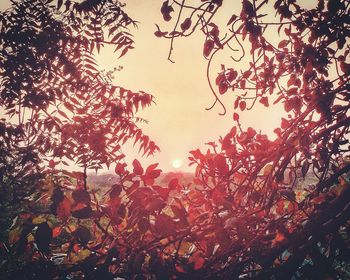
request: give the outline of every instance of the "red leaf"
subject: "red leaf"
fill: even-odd
[[[239,114],[235,113],[233,115],[233,120],[235,121],[239,121]]]
[[[210,40],[207,40],[204,45],[203,54],[205,57],[209,57],[209,56],[213,49],[215,44],[214,41]]]
[[[166,204],[162,199],[158,198],[153,198],[145,205],[145,209],[150,212],[157,211],[161,211],[166,205]]]
[[[65,118],[68,119],[68,117],[66,113],[60,110],[56,111]]]
[[[66,197],[58,204],[57,211],[57,216],[63,220],[65,220],[70,216],[71,212],[71,204],[70,200]]]
[[[133,168],[133,172],[137,175],[142,175],[144,171],[143,170],[143,169],[140,163],[137,159],[134,159],[133,163],[132,161]]]
[[[285,111],[288,112],[289,112],[294,109],[295,110],[298,112],[299,112],[302,106],[302,102],[301,101],[298,97],[294,97],[294,98],[289,99],[285,101],[284,106]]]
[[[272,245],[273,247],[284,241],[286,239],[284,235],[279,231],[278,230],[275,237],[272,241]]]
[[[54,169],[54,168],[56,164],[54,161],[54,160],[51,159],[49,162],[49,167],[53,169]]]
[[[282,118],[281,124],[281,128],[284,129],[288,128],[289,126],[289,122],[284,118]]]
[[[151,173],[158,165],[158,163],[154,163],[156,164],[152,164],[147,167],[146,172],[147,173]]]
[[[265,107],[269,107],[268,98],[269,97],[264,96],[262,97],[261,98],[259,102],[263,104]]]
[[[177,178],[173,178],[168,184],[169,189],[174,190],[179,184],[178,180]]]
[[[169,188],[165,188],[156,185],[151,187],[159,194],[162,199],[166,201],[168,198],[170,190]]]
[[[244,100],[239,103],[239,106],[242,112],[243,111],[246,109],[246,103]]]
[[[226,93],[228,89],[228,86],[225,80],[221,80],[223,81],[219,84],[219,93],[222,94]]]
[[[289,42],[288,40],[283,40],[278,44],[278,48],[283,48],[287,46]]]
[[[161,214],[157,216],[155,222],[155,227],[158,233],[163,236],[167,236],[172,235],[176,233],[176,229],[175,224],[171,217],[165,214]]]
[[[227,164],[226,159],[225,157],[221,155],[217,155],[215,158],[214,163],[215,161],[215,166],[221,174],[226,174],[229,170],[229,166]]]
[[[197,270],[198,270],[203,267],[204,263],[205,263],[205,259],[202,256],[201,252],[197,251],[189,258],[189,262],[194,264],[194,269]]]
[[[185,209],[181,203],[179,202],[175,205],[171,205],[171,209],[175,216],[175,217],[180,219],[183,223],[187,223],[187,213]]]
[[[241,89],[245,89],[246,81],[247,80],[242,80],[241,79],[240,84]]]
[[[115,173],[118,174],[123,174],[125,171],[126,164],[122,163],[124,164],[120,163],[117,163],[115,169]]]
[[[53,229],[53,238],[55,238],[59,236],[62,231],[62,227],[59,226]]]

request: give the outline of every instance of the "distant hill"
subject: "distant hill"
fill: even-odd
[[[92,174],[88,174],[87,181],[88,185],[92,188],[95,189],[102,189],[111,187],[114,184],[118,183],[118,176],[117,176],[113,174],[97,174],[90,173]],[[194,174],[185,172],[165,172],[167,173],[162,173],[158,179],[157,177],[156,184],[158,184],[164,186],[168,185],[169,182],[174,178],[178,178],[181,185],[186,185],[190,183],[191,183],[194,176]]]
[[[94,189],[99,189],[108,188],[112,186],[114,184],[118,183],[119,180],[117,176],[113,174],[88,174],[87,181],[88,186]]]
[[[103,174],[97,174],[90,173],[92,174],[88,174],[87,182],[91,189],[103,189],[111,187],[114,184],[118,183],[118,176],[109,173]],[[174,178],[178,179],[180,184],[186,186],[192,182],[194,177],[194,173],[184,172],[167,172],[161,174],[157,179],[155,183],[162,186],[167,186],[170,181]],[[305,177],[306,178],[302,178],[301,174],[297,174],[300,176],[297,180],[295,185],[299,190],[310,185],[316,185],[318,181],[317,177],[310,171],[309,171]]]

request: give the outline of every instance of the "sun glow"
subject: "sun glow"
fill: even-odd
[[[172,161],[172,166],[177,169],[178,167],[179,169],[182,165],[182,161],[180,159],[176,159]]]

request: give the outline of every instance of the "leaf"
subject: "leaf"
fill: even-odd
[[[167,0],[168,1],[164,1],[161,8],[161,12],[163,16],[163,18],[165,21],[169,21],[171,20],[171,16],[170,14],[175,10],[171,7],[173,6],[169,6],[169,1]]]
[[[227,25],[231,25],[237,18],[237,17],[234,13],[229,20],[227,24]]]
[[[166,204],[163,200],[159,198],[154,198],[156,199],[152,199],[144,206],[147,211],[152,212],[156,211],[160,211],[164,208]]]
[[[62,231],[62,227],[60,226],[56,227],[53,229],[53,238],[54,238],[58,237],[61,233]]]
[[[72,196],[75,202],[78,203],[90,204],[91,202],[91,198],[89,193],[84,189],[80,189],[73,191]]]
[[[57,110],[58,113],[62,116],[67,119],[69,119],[66,113],[60,110]]]
[[[84,206],[85,207],[72,209],[72,216],[73,216],[79,219],[87,219],[91,217],[92,213],[92,209],[90,205]]]
[[[269,107],[268,97],[266,96],[264,96],[258,101],[266,107]]]
[[[160,176],[161,172],[161,170],[159,169],[155,169],[158,165],[158,163],[154,163],[156,164],[151,164],[151,165],[147,167],[145,175],[143,176],[142,177],[143,180],[145,185],[150,185],[154,184],[154,180]]]
[[[89,242],[91,238],[91,234],[89,229],[83,226],[79,226],[81,227],[77,228],[75,232],[74,231],[74,235],[78,240],[81,244],[85,246]]]
[[[56,210],[57,216],[63,220],[65,220],[70,216],[71,212],[71,201],[66,197],[64,197],[62,201],[58,204],[58,206]]]
[[[152,187],[160,196],[164,201],[168,201],[167,200],[169,196],[170,189],[155,185],[156,186],[152,186]]]
[[[119,184],[115,184],[111,186],[111,190],[109,195],[111,199],[113,199],[119,197],[119,196],[122,191],[122,186]]]
[[[176,218],[180,219],[181,222],[187,224],[187,213],[185,209],[182,204],[178,203],[175,205],[171,205],[171,209]]]
[[[155,36],[160,38],[163,37],[169,33],[167,32],[163,32],[159,30],[155,31],[154,34]]]
[[[229,167],[224,156],[219,154],[215,157],[214,162],[215,166],[217,169],[221,174],[225,174],[229,171]]]
[[[209,39],[209,40],[206,41],[204,45],[203,51],[203,55],[206,57],[209,57],[211,52],[212,52],[213,49],[215,44],[214,41]]]
[[[167,236],[176,234],[176,229],[175,224],[171,217],[165,214],[161,214],[157,216],[156,215],[155,226],[156,230],[159,234],[163,236]]]
[[[52,169],[54,169],[56,164],[54,161],[54,160],[51,159],[49,162],[49,167]]]
[[[86,258],[90,256],[91,252],[89,249],[81,249],[78,253],[78,257],[77,261],[82,261],[86,259]]]
[[[38,225],[47,221],[46,220],[43,216],[39,216],[34,218],[33,217],[32,223],[36,225]]]
[[[278,44],[278,48],[282,48],[286,47],[289,43],[289,40],[283,40]]]
[[[125,173],[125,169],[126,165],[125,163],[117,163],[115,169],[115,173],[117,174],[121,174]]]
[[[263,173],[264,176],[268,176],[273,170],[273,166],[272,164],[269,164],[265,165]]]
[[[183,23],[182,22],[180,26],[183,32],[184,31],[185,31],[190,28],[190,27],[192,23],[191,18],[186,18]]]
[[[144,171],[140,163],[137,159],[134,159],[133,163],[132,161],[133,168],[133,172],[137,175],[142,175]]]
[[[120,58],[124,56],[128,51],[128,50],[132,48],[133,47],[125,47],[122,51],[119,57]]]
[[[239,121],[239,114],[238,113],[234,113],[233,116],[233,120],[235,121]]]
[[[37,245],[39,250],[44,253],[46,254],[49,253],[49,244],[51,243],[52,239],[52,230],[49,226],[48,223],[44,222],[46,223],[41,223],[38,227],[35,233],[35,242]]]
[[[219,93],[222,95],[226,93],[228,89],[229,88],[227,83],[226,80],[222,79],[219,85]]]
[[[286,238],[278,229],[275,237],[272,241],[272,247],[276,246],[277,245],[286,240]]]
[[[168,188],[172,190],[176,189],[176,188],[179,184],[179,182],[177,178],[174,178],[170,180],[168,184]]]
[[[149,165],[146,170],[146,174],[149,173],[150,173],[155,170],[155,169],[159,164],[158,163],[154,163],[154,164]]]
[[[297,87],[293,87],[289,89],[288,88],[287,95],[292,96],[293,95],[297,95],[298,91],[298,88]]]
[[[284,110],[287,112],[291,112],[289,111],[293,110],[293,102],[289,101],[291,100],[286,100],[284,104]]]
[[[246,103],[243,99],[241,102],[240,100],[239,106],[241,111],[244,111],[246,108]]]
[[[287,129],[289,126],[289,121],[284,118],[282,118],[281,123],[281,128],[283,129]]]
[[[63,0],[58,0],[57,3],[57,9],[58,11],[61,7],[63,3]]]
[[[309,169],[310,164],[306,159],[303,163],[302,168],[302,175],[304,179]]]
[[[17,242],[20,238],[21,231],[22,231],[20,227],[18,227],[20,226],[16,227],[11,230],[10,231],[8,235],[8,241],[10,245],[11,245]]]
[[[238,76],[238,72],[236,70],[230,69],[227,75],[227,80],[230,82],[234,81],[237,77]]]
[[[189,259],[189,263],[193,263],[194,267],[193,266],[194,270],[198,270],[202,268],[205,262],[205,260],[202,256],[202,253],[200,251],[196,251],[194,254],[193,253]]]

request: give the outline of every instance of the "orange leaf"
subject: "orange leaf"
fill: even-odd
[[[272,241],[272,245],[273,247],[284,241],[286,238],[281,232],[277,230],[276,236],[275,237]]]
[[[189,258],[189,262],[194,264],[194,269],[197,270],[198,270],[203,267],[204,263],[205,263],[205,259],[203,258],[201,253],[198,251],[196,252]]]
[[[59,236],[62,231],[62,228],[61,227],[57,227],[53,229],[53,238],[55,238]]]

